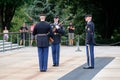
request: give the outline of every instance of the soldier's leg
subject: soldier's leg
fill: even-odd
[[[91,56],[90,54],[91,60],[91,67],[94,67],[94,45],[92,43],[90,46],[90,52]]]
[[[56,54],[55,56],[56,52],[55,44],[53,44],[51,45],[52,51],[52,53],[53,65],[56,64],[55,60],[56,58]]]
[[[89,56],[90,52],[89,54],[89,46],[90,45],[86,44],[86,51],[87,61],[88,67],[89,65],[89,58],[90,60]]]
[[[38,48],[38,54],[39,66],[40,71],[44,70],[43,69],[43,52],[42,48]]]
[[[59,65],[60,53],[60,44],[59,42],[56,46],[56,65]]]
[[[49,48],[47,47],[45,48],[43,48],[43,56],[44,54],[43,59],[43,70],[47,70],[48,58],[48,52]]]

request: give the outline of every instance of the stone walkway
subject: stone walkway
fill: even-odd
[[[80,51],[76,50],[79,49],[75,46],[71,47],[67,46],[61,46],[60,62],[60,66],[58,67],[54,67],[52,66],[51,47],[49,49],[49,53],[48,68],[47,72],[39,72],[37,48],[35,47],[28,47],[10,51],[2,52],[0,52],[0,80],[120,80],[120,47],[118,46],[95,46],[95,69],[87,70],[86,70],[82,68],[85,64],[86,66],[86,59],[85,46],[80,46]]]

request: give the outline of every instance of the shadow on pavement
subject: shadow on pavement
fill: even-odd
[[[113,57],[96,57],[95,60],[95,68],[93,69],[83,69],[83,66],[87,65],[86,64],[86,63],[79,67],[70,72],[59,79],[57,80],[92,80],[93,77],[100,71],[108,64],[115,58]]]

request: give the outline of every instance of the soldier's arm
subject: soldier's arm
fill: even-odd
[[[65,30],[63,26],[61,28],[57,29],[57,32],[63,35],[65,32]]]

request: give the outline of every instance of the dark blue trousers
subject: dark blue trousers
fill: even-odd
[[[48,60],[48,52],[49,48],[47,47],[43,48],[39,48],[38,46],[38,53],[39,65],[40,71],[43,70],[47,70]]]
[[[87,58],[87,62],[88,66],[93,67],[94,67],[94,44],[93,44],[88,45],[87,43],[86,48]]]
[[[52,50],[52,54],[53,64],[58,65],[59,65],[59,61],[60,49],[60,43],[56,43],[58,44],[52,44],[51,46]]]

